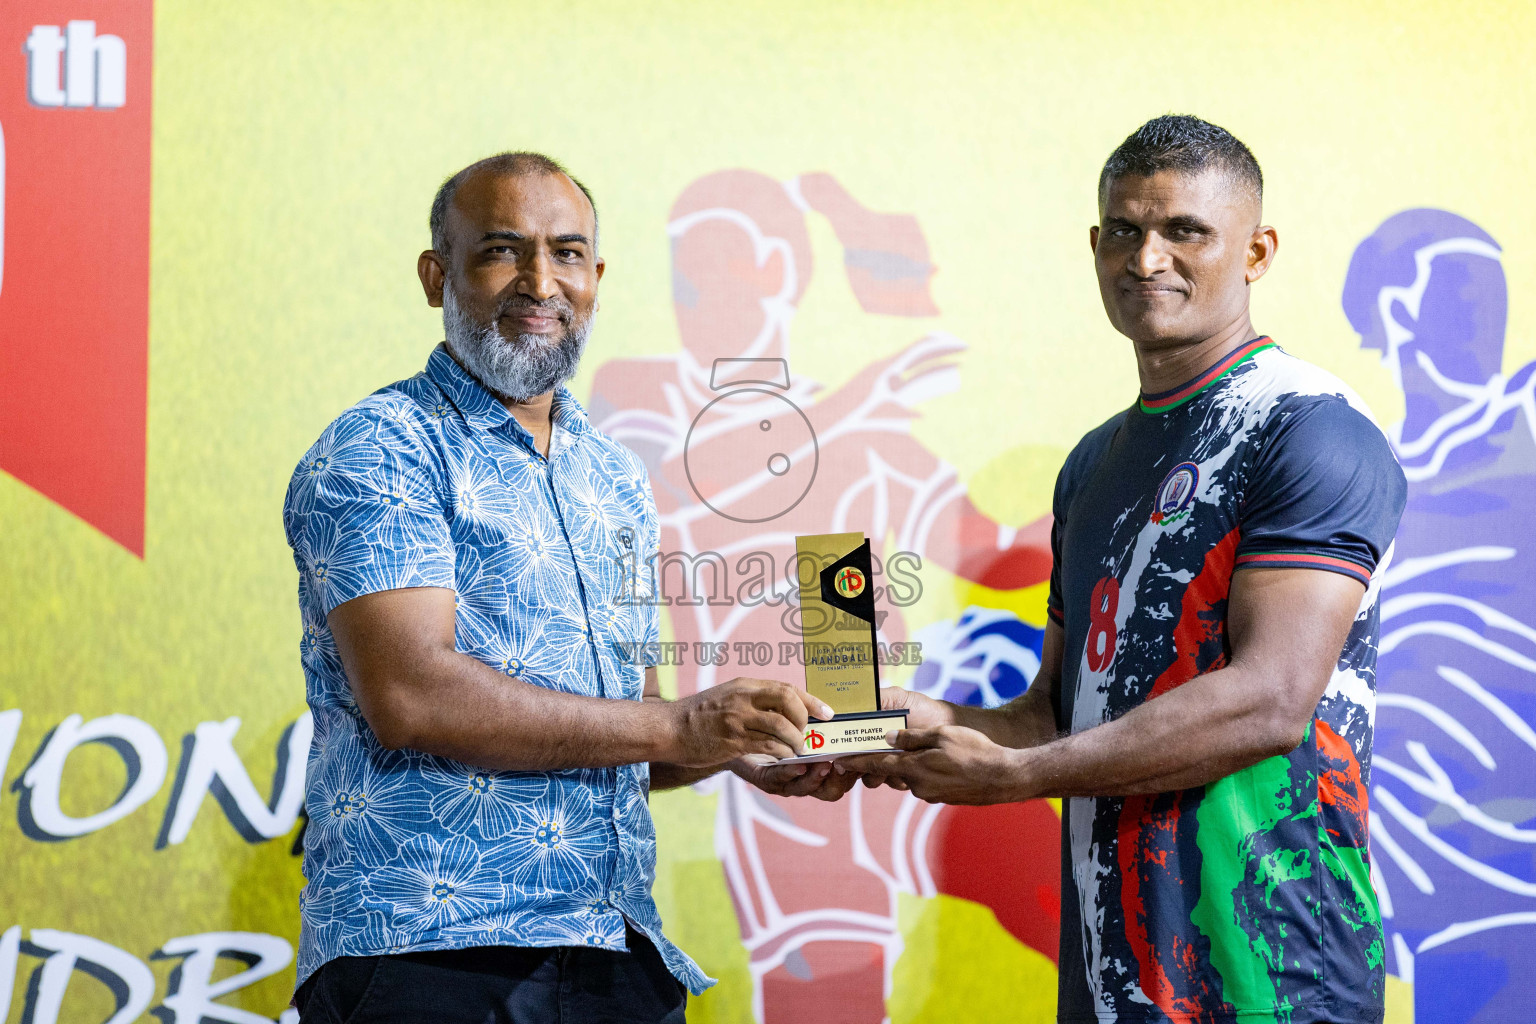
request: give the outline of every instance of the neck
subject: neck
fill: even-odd
[[[1482,406],[1504,390],[1502,377],[1494,384],[1494,374],[1480,381],[1463,381],[1445,374],[1427,354],[1420,350],[1400,362],[1401,383],[1405,399],[1405,415],[1399,429],[1402,442],[1409,443],[1438,427],[1445,417],[1458,413],[1470,403]]]
[[[444,343],[448,353],[466,374],[475,379],[501,403],[518,423],[532,435],[536,446],[541,454],[547,455],[551,431],[551,418],[554,390],[533,397],[524,401],[516,401],[498,394],[476,376],[464,363],[454,351],[451,343]]]
[[[524,401],[516,401],[498,396],[499,400],[517,422],[532,435],[536,447],[540,453],[547,456],[552,428],[552,404],[554,391],[552,390]]]
[[[1150,395],[1170,391],[1200,374],[1232,349],[1257,335],[1246,311],[1228,327],[1209,337],[1172,346],[1149,349],[1139,342],[1135,343],[1141,392]]]

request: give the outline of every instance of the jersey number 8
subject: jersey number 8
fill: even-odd
[[[1096,674],[1105,671],[1114,659],[1117,643],[1117,628],[1115,620],[1118,604],[1120,584],[1113,576],[1106,576],[1096,583],[1092,592],[1089,612],[1090,624],[1086,644],[1086,657],[1088,669]]]

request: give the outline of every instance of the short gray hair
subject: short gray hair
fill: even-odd
[[[585,185],[557,161],[543,154],[530,151],[510,151],[497,154],[472,163],[447,179],[439,188],[432,203],[429,219],[429,225],[433,250],[446,257],[449,252],[446,225],[448,211],[458,190],[466,180],[482,171],[511,176],[542,175],[563,175],[570,179],[588,200],[594,215],[594,230],[593,249],[595,254],[598,246],[597,209],[591,192]]]

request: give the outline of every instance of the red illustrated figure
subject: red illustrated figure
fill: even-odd
[[[144,538],[150,168],[152,3],[148,0],[71,0],[65,3],[7,0],[0,11],[0,203],[0,391],[0,468],[31,486],[142,557]]]
[[[833,392],[788,371],[790,323],[813,272],[807,215],[825,215],[842,245],[847,280],[865,313],[934,317],[927,242],[913,216],[869,212],[827,174],[809,174],[784,183],[745,169],[710,174],[685,188],[670,217],[674,306],[683,347],[674,355],[608,362],[596,374],[589,407],[595,424],[639,453],[649,467],[662,525],[659,579],[676,641],[763,651],[794,640],[795,535],[863,531],[876,557],[873,580],[837,580],[838,587],[875,585],[882,643],[908,639],[901,608],[881,586],[885,560],[900,550],[997,590],[1038,584],[1050,573],[1049,516],[1018,530],[991,521],[972,504],[955,470],[910,435],[918,404],[957,386],[960,340],[934,331],[894,355],[869,363]],[[923,803],[902,792],[856,788],[838,803],[768,797],[726,772],[701,785],[720,794],[716,842],[751,963],[754,1014],[759,1021],[882,1021],[902,940],[897,925],[897,895],[947,893],[986,902],[1009,932],[1055,961],[1059,889],[1058,818],[1045,803],[956,810]],[[683,696],[742,671],[799,682],[803,669],[795,662],[717,664],[687,656],[677,672]]]

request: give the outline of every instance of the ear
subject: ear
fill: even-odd
[[[441,256],[434,250],[425,250],[418,257],[417,272],[429,306],[434,307],[441,307],[446,270]]]
[[[1099,237],[1099,225],[1092,225],[1089,230],[1090,251],[1096,254],[1097,244]]]
[[[1247,283],[1253,284],[1266,273],[1274,259],[1278,248],[1278,237],[1275,229],[1270,226],[1260,226],[1254,230],[1249,242],[1245,275]]]
[[[1393,299],[1388,310],[1389,315],[1396,325],[1402,328],[1407,328],[1417,324],[1417,318],[1411,313],[1403,299]],[[1385,345],[1382,350],[1385,351]]]

